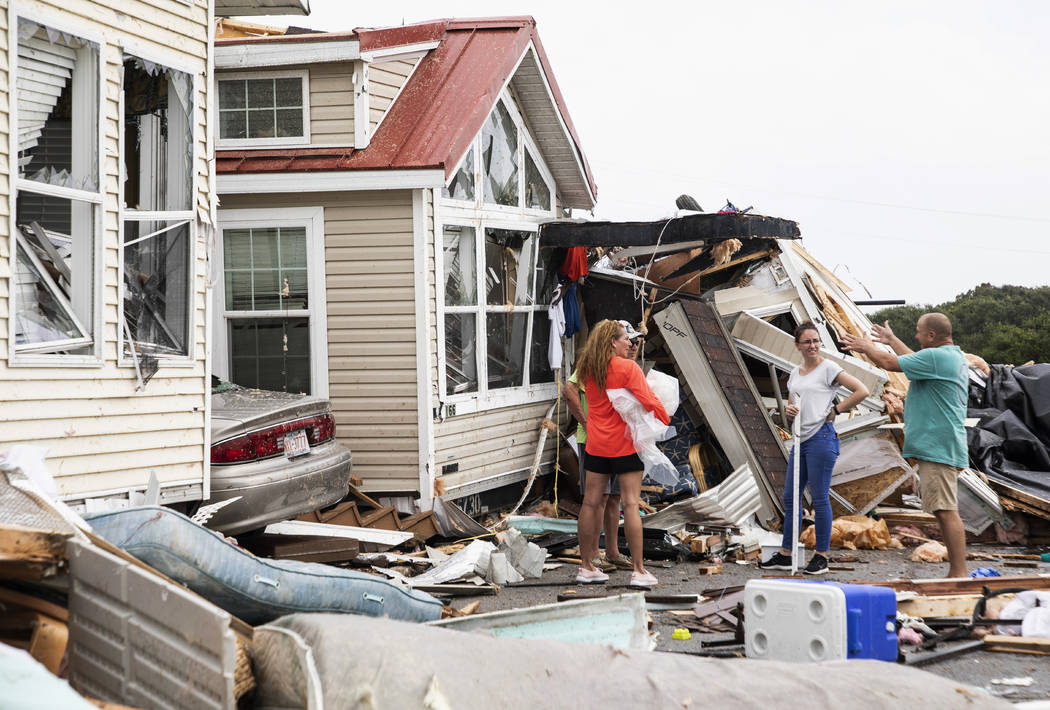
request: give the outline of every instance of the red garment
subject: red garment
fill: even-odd
[[[570,247],[563,263],[559,269],[559,273],[564,275],[572,281],[576,281],[583,276],[588,275],[587,251],[588,253],[588,247]]]
[[[599,389],[594,379],[590,376],[585,383],[588,404],[586,454],[610,457],[626,456],[636,452],[626,424],[611,404],[605,390]],[[663,405],[648,385],[640,368],[633,360],[613,356],[608,366],[605,389],[627,388],[648,411],[654,412],[659,420],[669,425],[670,419]]]

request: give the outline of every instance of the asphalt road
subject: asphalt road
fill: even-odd
[[[924,671],[984,688],[1011,701],[1050,699],[1050,659],[1041,656],[976,650],[959,656],[919,666]],[[600,586],[611,592],[630,591],[628,571],[611,572],[609,582],[604,585],[579,585],[574,582],[577,567],[568,563],[546,572],[542,578],[504,587],[498,595],[453,599],[453,606],[460,607],[471,601],[481,600],[480,613],[556,602],[559,594],[573,589],[581,594],[593,592]],[[859,558],[858,562],[831,563],[853,569],[828,572],[823,579],[845,582],[861,580],[924,579],[943,577],[947,572],[947,564],[915,563],[906,559],[911,549],[886,551],[870,551],[832,550],[832,558],[850,556]],[[655,562],[648,566],[661,582],[652,591],[659,594],[697,594],[706,589],[739,585],[765,574],[752,563],[745,565],[725,563],[723,573],[710,576],[698,574],[699,562],[668,563]],[[701,641],[730,638],[732,634],[712,635],[692,631],[690,640],[673,640],[672,633],[677,624],[674,616],[661,611],[652,611],[653,631],[658,632],[657,651],[695,653],[701,650]],[[1005,576],[1050,573],[1050,564],[1040,564],[1038,569],[997,567],[998,571]],[[1031,677],[1035,680],[1029,687],[1015,687],[992,684],[992,679]],[[971,546],[971,551],[987,552],[1019,552],[1019,548]],[[995,562],[969,562],[970,569],[978,566],[995,567]]]

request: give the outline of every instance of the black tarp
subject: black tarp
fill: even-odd
[[[1050,362],[1017,367],[993,365],[983,392],[974,386],[971,390],[970,402],[981,406],[969,409],[968,416],[979,418],[978,426],[967,429],[969,456],[987,476],[1050,502]]]

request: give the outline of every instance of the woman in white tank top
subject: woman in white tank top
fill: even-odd
[[[837,363],[820,356],[821,342],[819,332],[813,322],[805,322],[795,329],[795,346],[802,355],[803,363],[792,370],[788,380],[789,400],[785,413],[792,418],[801,417],[799,440],[792,447],[783,497],[785,514],[782,549],[769,560],[758,565],[764,569],[791,569],[792,525],[793,515],[801,515],[801,511],[793,511],[793,485],[794,455],[799,454],[799,489],[801,493],[808,484],[815,515],[816,551],[804,571],[808,574],[822,574],[827,571],[827,553],[829,547],[832,515],[829,495],[831,475],[839,452],[839,442],[833,423],[836,416],[850,410],[870,393],[859,380],[848,374]],[[839,387],[845,387],[851,394],[840,403],[836,403]]]

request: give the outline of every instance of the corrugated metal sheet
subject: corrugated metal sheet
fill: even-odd
[[[652,515],[643,518],[643,527],[671,530],[677,529],[688,523],[702,523],[718,525],[742,525],[761,508],[760,494],[755,477],[746,464],[739,467],[720,484],[695,497],[675,503]]]
[[[69,679],[74,688],[90,697],[143,708],[235,709],[234,674],[236,663],[236,643],[230,615],[189,591],[97,547],[74,539],[68,545],[72,581],[69,599]]]

